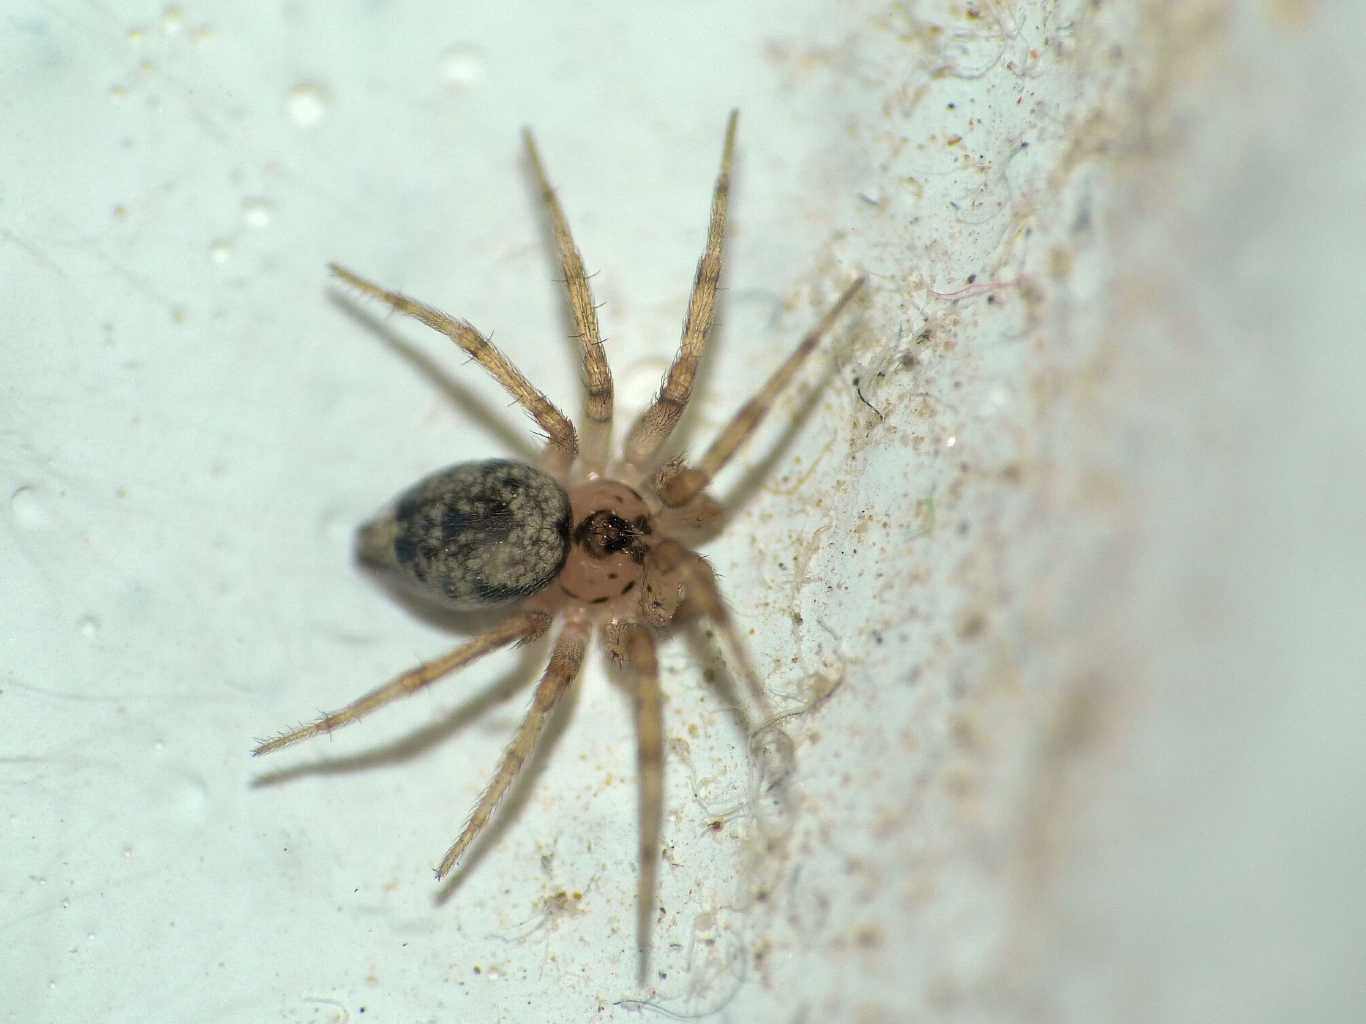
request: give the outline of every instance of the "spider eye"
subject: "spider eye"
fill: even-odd
[[[357,556],[366,564],[392,573],[413,587],[452,606],[462,608],[486,607],[525,597],[544,588],[559,574],[569,550],[570,504],[567,495],[553,478],[528,465],[502,460],[458,464],[428,476],[398,497],[392,508],[360,528]]]

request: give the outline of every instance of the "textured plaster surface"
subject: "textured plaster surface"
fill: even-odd
[[[1363,67],[1343,46],[1366,28],[1355,9],[1288,0],[1248,4],[738,4],[367,4],[11,4],[0,37],[0,270],[5,341],[0,346],[0,828],[0,1018],[11,1021],[566,1021],[652,1018],[783,1022],[1360,1020],[1363,798],[1361,357]],[[533,451],[529,423],[443,339],[331,288],[323,267],[332,259],[474,321],[571,413],[580,404],[567,319],[517,133],[532,124],[593,277],[620,397],[619,428],[642,407],[672,354],[703,232],[725,113],[742,108],[722,316],[681,441],[701,447],[857,271],[871,292],[720,484],[741,509],[712,556],[793,744],[795,769],[778,785],[745,755],[709,646],[676,637],[663,647],[669,763],[660,905],[649,985],[635,983],[636,788],[630,703],[594,659],[497,827],[446,888],[430,876],[516,723],[545,646],[500,656],[330,739],[253,762],[252,741],[337,704],[454,644],[479,623],[435,618],[395,600],[352,563],[352,530],[395,493],[442,464]]]

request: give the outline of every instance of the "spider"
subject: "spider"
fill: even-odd
[[[621,458],[608,462],[614,393],[588,277],[555,192],[549,183],[531,133],[523,132],[528,160],[554,235],[578,343],[586,398],[582,437],[555,405],[473,326],[334,264],[329,269],[342,281],[447,336],[490,373],[532,417],[546,436],[539,467],[506,460],[458,463],[416,483],[358,531],[357,558],[420,594],[459,611],[506,606],[513,611],[496,626],[315,721],[258,744],[253,756],[261,756],[352,723],[394,700],[411,695],[497,648],[533,641],[547,632],[556,618],[564,619],[529,708],[475,807],[435,871],[439,881],[449,874],[484,828],[536,745],[549,717],[575,681],[595,630],[614,661],[633,672],[638,744],[640,827],[637,934],[641,980],[646,972],[661,833],[663,757],[662,696],[653,630],[687,614],[712,623],[762,709],[767,701],[706,560],[677,540],[716,525],[723,508],[705,489],[764,418],[775,400],[864,283],[855,279],[754,396],[738,411],[695,465],[660,453],[688,404],[715,312],[738,111],[730,112],[704,252],[697,266],[679,348],[656,397],[627,433]]]

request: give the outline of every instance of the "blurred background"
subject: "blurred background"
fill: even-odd
[[[1303,0],[1169,3],[543,3],[532,6],[381,2],[39,4],[15,0],[0,30],[0,304],[0,766],[5,858],[0,873],[0,1018],[10,1021],[484,1021],[678,1019],[794,1022],[1360,1020],[1366,1007],[1363,564],[1363,187],[1366,10]],[[545,646],[499,656],[332,738],[252,761],[252,744],[454,646],[472,624],[415,614],[352,564],[352,530],[398,490],[446,463],[532,452],[531,426],[445,339],[338,291],[324,271],[329,259],[474,321],[571,414],[581,402],[555,260],[519,141],[532,125],[590,271],[618,387],[618,429],[645,405],[675,349],[730,108],[741,110],[721,315],[680,446],[702,447],[857,272],[870,292],[719,483],[737,511],[712,557],[793,746],[792,766],[776,777],[747,757],[710,644],[681,634],[663,647],[669,763],[660,901],[649,984],[635,981],[636,793],[631,705],[595,657],[497,825],[449,886],[430,877],[519,718]]]

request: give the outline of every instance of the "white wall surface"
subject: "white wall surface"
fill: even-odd
[[[1356,6],[1311,3],[688,3],[12,3],[0,25],[0,656],[0,1020],[43,1021],[1055,1021],[1361,1020],[1364,807],[1362,278],[1366,71],[1351,49],[1366,25]],[[496,657],[337,736],[253,762],[252,743],[455,645],[471,624],[416,615],[351,564],[352,529],[409,482],[448,462],[531,451],[527,421],[442,338],[345,295],[326,280],[330,259],[473,320],[571,412],[579,409],[574,354],[518,132],[532,124],[591,271],[626,423],[646,402],[676,343],[729,107],[742,108],[723,307],[685,439],[697,451],[857,271],[871,292],[720,484],[741,506],[726,535],[708,547],[796,751],[795,773],[768,795],[720,696],[681,635],[663,646],[669,746],[660,906],[650,983],[635,982],[636,795],[631,707],[596,658],[489,840],[445,888],[430,877],[519,717],[544,648]]]

